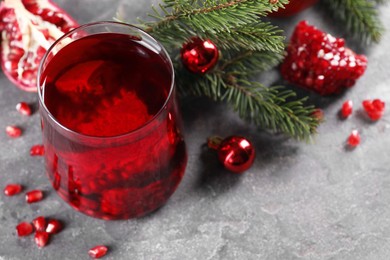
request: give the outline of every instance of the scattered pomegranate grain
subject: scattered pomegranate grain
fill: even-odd
[[[27,222],[21,222],[16,226],[17,234],[19,237],[23,236],[27,236],[31,234],[32,233],[34,229],[32,224]]]
[[[33,203],[41,201],[43,198],[43,192],[40,190],[33,190],[26,193],[26,200],[28,204]]]
[[[36,231],[45,231],[46,227],[46,220],[44,216],[40,216],[36,218],[32,221],[33,226],[34,226]]]
[[[7,126],[6,128],[6,132],[9,137],[16,138],[20,137],[22,135],[22,131],[21,128],[17,127],[18,126],[10,125],[12,126]]]
[[[30,116],[32,113],[31,107],[25,102],[21,102],[16,105],[16,110],[21,114],[26,116]]]
[[[105,246],[103,245],[99,245],[92,248],[88,251],[89,256],[95,259],[100,258],[106,255],[108,248]]]
[[[33,156],[43,156],[44,154],[44,146],[42,145],[35,145],[30,148],[30,155]]]
[[[341,109],[341,114],[343,118],[347,118],[352,114],[353,110],[353,104],[352,100],[348,100],[344,102]]]
[[[54,219],[50,219],[48,223],[46,228],[46,232],[50,234],[54,234],[59,233],[62,229],[63,225],[62,224],[59,220]]]
[[[359,145],[361,140],[360,134],[359,134],[358,130],[353,130],[349,137],[348,138],[348,143],[351,147],[355,147]]]
[[[34,238],[35,242],[39,248],[46,246],[49,241],[49,234],[47,232],[43,231],[36,231],[35,236]]]
[[[4,194],[7,196],[13,196],[18,194],[22,191],[23,187],[19,184],[8,184],[4,189]]]
[[[313,116],[318,119],[318,120],[322,122],[324,119],[324,113],[322,109],[318,108],[314,110],[312,114],[312,116]]]
[[[379,99],[375,99],[373,100],[364,100],[362,103],[363,107],[366,112],[368,116],[371,120],[376,121],[380,119],[383,115],[385,110],[385,102]]]

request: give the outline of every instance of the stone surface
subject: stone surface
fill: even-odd
[[[43,170],[43,157],[29,157],[30,146],[41,142],[41,138],[36,95],[18,90],[0,73],[0,102],[2,127],[15,123],[24,129],[23,137],[11,140],[4,131],[0,131],[1,149],[0,188],[9,183],[21,183],[28,189],[45,189],[45,198],[42,202],[27,205],[22,194],[12,197],[0,196],[0,260],[43,259],[88,259],[88,250],[97,244],[109,245],[110,250],[104,259],[201,259],[280,259],[285,260],[306,259],[390,259],[390,165],[390,110],[376,123],[368,122],[359,110],[346,120],[339,120],[338,112],[345,99],[352,99],[357,106],[363,99],[380,97],[390,105],[390,55],[389,50],[390,30],[379,44],[365,49],[370,63],[367,72],[355,87],[342,96],[329,98],[321,98],[314,94],[309,94],[312,101],[324,109],[326,120],[319,129],[319,133],[311,144],[301,143],[257,129],[243,122],[223,104],[216,104],[204,99],[190,99],[183,102],[182,108],[189,154],[189,161],[185,176],[177,191],[165,206],[156,212],[141,219],[125,221],[104,221],[91,218],[74,211],[52,191]],[[241,176],[229,173],[222,169],[214,154],[206,151],[202,145],[210,135],[228,136],[233,134],[243,135],[253,140],[257,150],[257,158],[253,167]],[[110,20],[117,12],[130,21],[134,21],[137,16],[143,16],[149,9],[151,0],[56,0],[58,4],[67,10],[81,23],[102,20]],[[52,237],[49,245],[42,249],[36,247],[32,237],[18,238],[14,227],[20,222],[31,220],[41,215],[62,220],[65,224],[64,231]],[[314,8],[288,20],[279,22],[289,36],[292,31],[292,26],[302,19],[306,19],[325,30],[342,37],[338,26],[319,10]],[[345,148],[346,139],[352,129],[359,129],[362,136],[362,144],[352,151]],[[19,101],[26,101],[33,104],[34,114],[30,117],[23,117],[14,108]],[[382,9],[381,15],[386,27],[390,28],[390,5]],[[271,72],[259,78],[265,83],[272,82],[279,77],[278,72]]]

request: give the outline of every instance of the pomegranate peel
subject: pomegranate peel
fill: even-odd
[[[78,24],[63,10],[49,0],[5,0],[0,3],[0,14],[2,18],[0,21],[1,41],[1,66],[5,74],[15,85],[23,90],[36,93],[37,89],[36,83],[39,64],[45,53],[54,41],[73,28],[78,27]]]

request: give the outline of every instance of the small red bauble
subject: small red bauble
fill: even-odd
[[[338,93],[347,88],[352,87],[355,83],[364,73],[367,66],[367,58],[363,55],[358,55],[345,46],[345,41],[340,38],[336,38],[331,35],[320,30],[313,26],[309,25],[306,21],[302,21],[297,26],[291,38],[290,44],[287,49],[287,55],[281,67],[282,76],[288,81],[293,84],[315,91],[321,95],[329,95]]]
[[[352,100],[348,100],[344,102],[341,109],[341,114],[343,118],[347,118],[348,117],[352,114],[353,108],[353,104]]]
[[[209,40],[203,40],[199,38],[195,37],[188,42],[184,44],[181,50],[181,59],[184,66],[191,72],[196,73],[203,74],[210,70],[215,66],[217,62],[219,57],[219,53],[217,48],[213,42]]]
[[[218,158],[219,160],[227,170],[237,173],[241,173],[250,168],[254,162],[255,156],[255,150],[253,144],[247,139],[243,137],[239,136],[232,136],[222,139],[217,137],[209,138],[208,143],[209,147],[218,151]]]
[[[279,8],[278,11],[269,14],[270,17],[288,17],[296,14],[304,10],[318,2],[318,0],[290,0],[288,4],[283,7],[285,8]],[[273,2],[270,3],[273,4]]]
[[[359,145],[361,140],[360,134],[359,134],[358,130],[353,130],[349,137],[348,138],[348,142],[347,140],[348,144],[352,147],[355,147]]]
[[[372,100],[364,100],[362,103],[364,109],[371,120],[376,121],[380,119],[382,117],[385,110],[385,102],[384,102],[379,99],[376,99]]]

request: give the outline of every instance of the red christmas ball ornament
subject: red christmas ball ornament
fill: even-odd
[[[218,159],[223,165],[226,169],[235,173],[241,173],[250,168],[254,162],[255,156],[255,150],[253,145],[247,138],[239,136],[231,136],[224,139],[217,137],[212,137],[208,139],[208,147],[218,151]]]
[[[312,6],[318,2],[318,0],[290,0],[289,4],[285,5],[284,8],[279,8],[278,11],[269,14],[270,17],[276,17],[280,18],[285,17],[289,17],[299,13],[300,12]],[[272,1],[271,3],[275,2],[276,1]]]
[[[194,73],[204,74],[215,66],[217,62],[219,57],[219,53],[217,47],[212,41],[208,40],[203,40],[197,37],[195,37],[188,42],[184,44],[181,50],[181,59],[184,66],[190,71]]]

